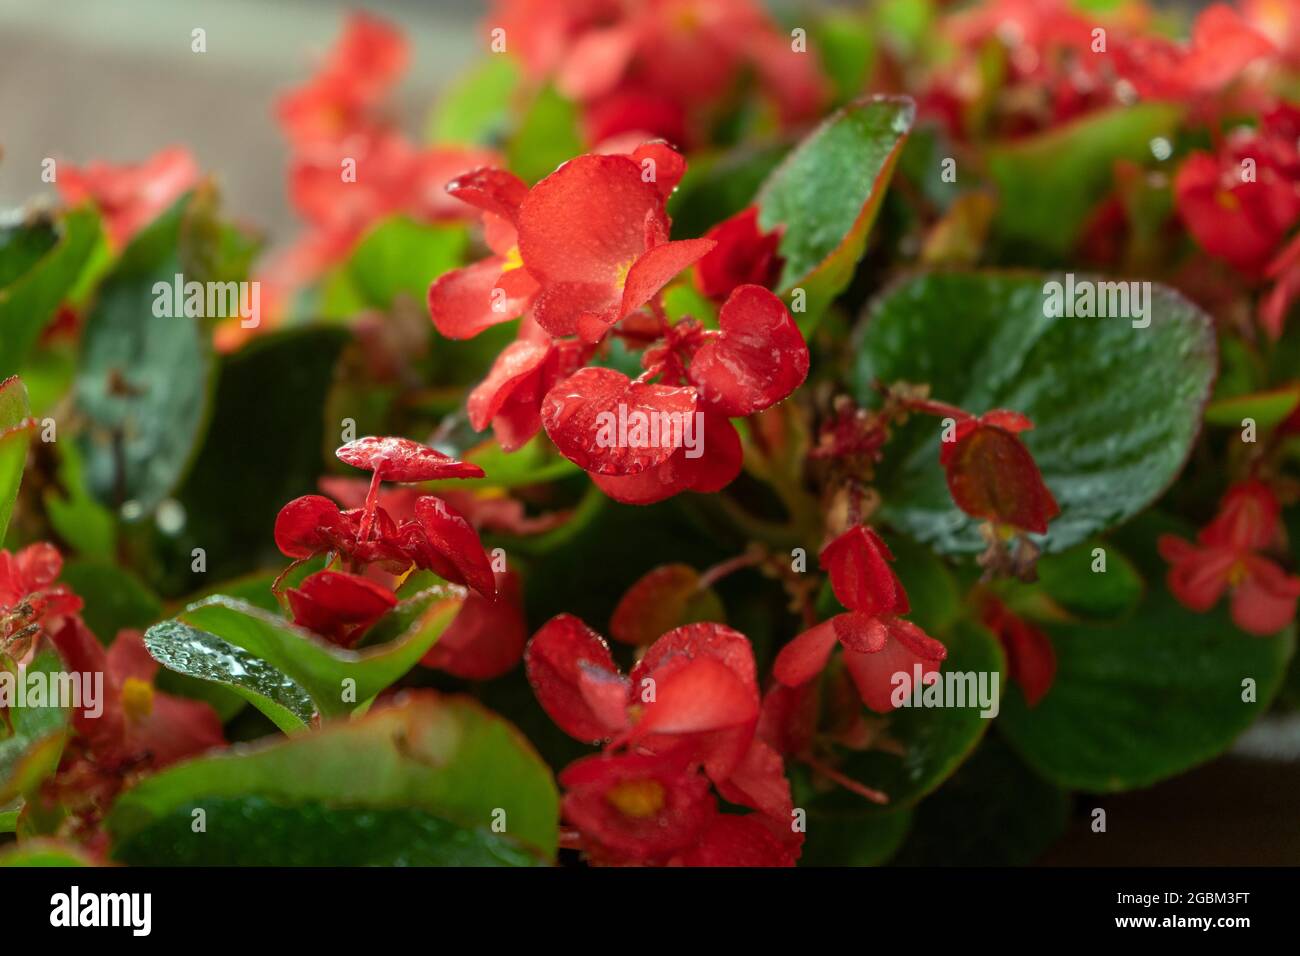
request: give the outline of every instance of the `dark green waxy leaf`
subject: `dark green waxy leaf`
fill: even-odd
[[[541,90],[525,112],[516,131],[507,144],[506,151],[509,169],[526,182],[533,183],[551,173],[561,164],[584,152],[584,146],[579,126],[579,116],[577,106],[566,99],[553,88],[549,86]]]
[[[329,284],[324,309],[326,316],[346,318],[365,308],[390,310],[398,296],[403,296],[423,309],[430,283],[444,273],[463,265],[468,244],[468,235],[464,226],[423,224],[402,215],[380,221],[360,239],[348,260]]]
[[[345,714],[364,704],[409,671],[430,648],[459,611],[464,591],[450,587],[431,589],[423,597],[429,604],[413,626],[392,641],[357,652],[336,647],[274,615],[241,601],[218,595],[190,605],[177,619],[195,629],[208,632],[270,664],[306,690],[323,716]]]
[[[1142,597],[1143,581],[1135,566],[1115,547],[1097,538],[1062,552],[1041,557],[1037,565],[1038,579],[1043,591],[1062,608],[1083,618],[1103,618],[1119,616],[1134,608]]]
[[[669,200],[668,210],[672,218],[673,238],[693,238],[701,236],[711,227],[751,205],[762,184],[790,150],[790,143],[783,141],[765,145],[745,145],[726,152],[692,155],[686,173]]]
[[[874,304],[856,349],[855,392],[864,405],[878,404],[874,382],[930,383],[934,397],[977,414],[999,407],[1025,413],[1036,426],[1021,436],[1061,508],[1043,541],[1047,551],[1061,550],[1139,513],[1174,480],[1190,452],[1215,372],[1216,354],[1211,319],[1172,290],[1152,285],[1147,328],[1136,328],[1125,318],[1052,318],[1045,315],[1045,285],[1062,277],[1019,273],[949,273],[916,276],[892,287]],[[938,458],[941,421],[918,415],[887,446],[878,484],[884,500],[884,520],[944,553],[975,553],[985,546],[976,521],[960,511],[952,501]]]
[[[893,863],[912,866],[1024,866],[1032,863],[1063,833],[1069,809],[1069,795],[1031,772],[996,735],[989,735],[974,754],[940,790],[918,804],[906,842]]]
[[[191,198],[187,196],[134,238],[104,282],[86,319],[74,392],[76,404],[88,425],[77,438],[84,460],[87,485],[99,500],[116,507],[133,500],[147,513],[179,483],[198,443],[208,409],[213,362],[207,338],[198,318],[182,315],[155,315],[157,282],[172,287],[178,274],[186,282],[203,280],[188,268],[192,257],[182,249]]]
[[[879,865],[889,860],[898,850],[905,840],[913,814],[912,810],[902,809],[886,812],[870,809],[864,798],[857,796],[857,806],[847,801],[815,798],[807,803],[806,837],[799,863],[804,866],[859,867]]]
[[[61,490],[52,487],[45,491],[42,498],[47,518],[61,539],[81,556],[109,563],[116,557],[117,528],[114,513],[98,502],[90,493],[86,486],[81,454],[75,441],[56,442],[59,459],[57,478]]]
[[[0,381],[0,543],[3,543],[21,483],[29,443],[34,423],[30,419],[27,393],[22,381],[15,376]]]
[[[426,136],[430,142],[466,145],[491,145],[503,138],[509,121],[510,105],[519,84],[520,70],[513,58],[495,55],[483,58],[476,66],[464,74],[440,97],[427,125]]]
[[[1172,136],[1183,109],[1175,104],[1149,102],[1102,111],[1027,138],[991,147],[987,159],[989,171],[999,191],[999,205],[995,228],[1010,244],[1058,257],[1072,248],[1089,216],[1111,188],[1115,161],[1124,160],[1147,164],[1152,158],[1152,140]]]
[[[461,827],[417,808],[332,807],[319,802],[283,804],[258,796],[221,796],[179,806],[115,848],[115,859],[131,865],[327,867],[350,866],[537,866],[539,859],[504,837],[487,830]],[[206,833],[193,833],[195,810],[205,813]]]
[[[884,811],[910,806],[944,782],[972,752],[999,711],[998,696],[1006,690],[1004,658],[995,637],[983,628],[967,622],[959,622],[941,639],[949,651],[941,669],[942,681],[954,684],[954,698],[943,700],[943,706],[901,707],[891,713],[886,733],[904,746],[902,756],[877,750],[848,754],[839,769],[847,776],[886,794],[890,801]],[[860,807],[863,797],[840,790],[823,798],[828,808]],[[956,694],[957,674],[967,678],[963,683],[964,706],[957,706]],[[981,716],[980,689],[990,697],[989,716]]]
[[[315,715],[316,707],[308,693],[284,673],[260,658],[212,634],[173,620],[159,623],[146,632],[145,643],[151,655],[170,671],[203,681],[225,685],[241,698],[253,704],[284,732],[291,733],[306,729]]]
[[[788,298],[796,286],[806,292],[806,315],[795,315],[806,332],[833,298],[847,285],[862,254],[900,152],[915,115],[915,104],[907,97],[869,97],[854,101],[831,116],[797,146],[767,178],[757,198],[760,226],[766,230],[782,227],[780,252],[786,261],[777,289]]]
[[[80,615],[93,633],[105,644],[111,643],[119,629],[126,628],[143,630],[164,616],[161,600],[131,572],[112,564],[96,561],[73,561],[65,564],[61,573],[61,580],[72,588],[85,602]]]
[[[12,724],[12,732],[0,721],[0,808],[33,791],[57,766],[63,747],[68,719],[66,709],[48,698],[37,701],[26,697],[22,700],[23,706],[18,706],[18,682],[22,681],[30,690],[33,681],[48,689],[54,676],[64,670],[61,658],[51,650],[40,653],[24,670],[16,674],[0,669],[0,680],[4,680],[2,700],[9,707],[8,718]]]
[[[41,331],[62,301],[68,296],[86,266],[100,237],[98,216],[90,208],[71,210],[56,221],[43,219],[30,223],[0,228],[0,380],[19,371]]]
[[[1058,664],[1054,684],[1035,709],[1028,708],[1018,687],[1006,695],[1001,725],[1009,742],[1036,771],[1063,787],[1103,793],[1142,787],[1182,772],[1221,753],[1266,710],[1280,686],[1294,647],[1294,629],[1273,638],[1250,637],[1234,629],[1223,605],[1204,615],[1185,610],[1161,586],[1150,588],[1146,599],[1132,616],[1115,622],[1040,623],[1055,649]],[[1255,700],[1244,701],[1246,680],[1254,682]]]
[[[264,334],[236,353],[223,358],[213,417],[197,460],[178,496],[187,514],[186,526],[169,544],[173,550],[164,565],[186,576],[174,583],[170,593],[184,593],[285,560],[275,547],[272,532],[279,509],[294,497],[318,491],[317,480],[324,469],[325,407],[337,361],[349,334],[340,328],[314,326]],[[207,573],[190,575],[195,547],[204,549]],[[335,420],[327,426],[335,432],[341,425]],[[256,467],[256,481],[247,476]]]
[[[521,858],[506,845],[543,862],[553,860],[557,842],[558,797],[550,771],[516,729],[471,699],[412,693],[355,721],[329,724],[318,732],[187,761],[146,779],[119,798],[107,822],[116,852],[136,859],[134,847],[151,862],[168,862],[173,858],[209,862],[201,846],[212,838],[216,856],[239,853],[230,837],[247,831],[246,817],[259,820],[294,844],[299,831],[282,810],[301,807],[310,819],[319,819],[326,838],[337,845],[368,831],[386,855],[400,845],[399,832],[407,833],[412,845],[410,862],[429,861],[440,843],[449,857],[460,852],[480,862],[514,862]],[[250,835],[274,862],[300,860],[303,851]],[[205,808],[208,832],[186,835],[178,824],[195,808]],[[354,812],[333,816],[335,809],[385,811],[372,818]],[[450,828],[418,819],[416,812],[438,818]],[[235,828],[223,837],[223,826]]]

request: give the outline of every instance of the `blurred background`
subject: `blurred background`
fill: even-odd
[[[277,92],[304,81],[338,34],[347,10],[366,8],[400,25],[411,43],[411,64],[394,101],[404,129],[416,136],[439,89],[481,53],[476,28],[487,7],[476,0],[386,0],[364,3],[323,0],[0,0],[0,209],[16,207],[38,195],[53,196],[53,187],[40,181],[42,159],[137,161],[170,144],[185,144],[220,184],[228,211],[265,231],[272,245],[285,242],[295,227],[284,189],[288,151],[273,122],[272,109]],[[1115,796],[1078,795],[1068,834],[1042,862],[1081,865],[1295,864],[1300,861],[1300,718],[1253,727],[1233,752],[1207,766],[1148,790]],[[1107,809],[1108,833],[1094,835],[1088,825],[1093,806]],[[191,30],[206,30],[207,53],[191,52]],[[1195,9],[1205,3],[1165,3],[1157,6]]]

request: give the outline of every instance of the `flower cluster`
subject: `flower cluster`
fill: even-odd
[[[783,303],[762,285],[737,284],[728,289],[714,330],[688,316],[671,323],[660,300],[661,290],[681,271],[706,259],[719,244],[712,238],[672,241],[665,201],[686,169],[684,159],[665,144],[651,141],[624,155],[589,154],[570,161],[530,189],[510,172],[481,169],[450,182],[449,193],[482,211],[491,257],[437,279],[429,290],[429,309],[436,328],[450,338],[468,338],[491,326],[524,315],[516,339],[498,357],[486,379],[468,397],[469,420],[477,430],[491,425],[503,449],[514,450],[543,428],[561,453],[587,471],[603,492],[625,503],[648,504],[687,490],[718,491],[739,473],[742,455],[739,437],[729,419],[759,412],[788,396],[806,377],[810,358],[803,337]],[[586,365],[612,333],[643,349],[643,373],[634,380],[609,367]],[[756,257],[762,272],[775,253],[766,245]]]
[[[759,693],[753,653],[747,637],[720,623],[696,623],[672,629],[650,644],[628,676],[620,672],[604,639],[571,615],[556,616],[529,640],[524,659],[528,677],[545,712],[568,734],[586,743],[606,743],[602,754],[581,759],[561,772],[564,817],[578,831],[575,843],[593,862],[610,865],[794,865],[803,836],[792,825],[793,806],[781,756],[756,734],[759,711]],[[757,811],[744,816],[721,815],[710,782],[726,801]]]

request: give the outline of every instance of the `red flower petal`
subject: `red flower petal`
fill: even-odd
[[[832,621],[828,620],[804,631],[784,646],[778,654],[773,666],[773,676],[787,687],[797,687],[810,681],[823,671],[837,643],[837,638]]]
[[[835,597],[848,609],[871,615],[908,613],[909,608],[906,593],[889,564],[894,559],[887,546],[874,531],[861,525],[854,525],[823,548],[819,558],[822,568],[828,571]]]
[[[1214,520],[1198,534],[1198,540],[1205,545],[1226,548],[1235,551],[1257,550],[1269,547],[1275,543],[1280,525],[1280,504],[1271,489],[1258,479],[1250,479],[1233,485],[1224,495]]]
[[[678,274],[691,266],[715,246],[713,240],[701,238],[666,242],[649,249],[635,261],[628,272],[623,290],[620,317],[627,315],[644,305]]]
[[[491,601],[495,599],[496,583],[489,559],[476,531],[462,515],[440,498],[429,494],[417,500],[415,507],[416,518],[428,548],[418,549],[416,553],[430,560],[428,564],[435,572],[455,583],[466,585]],[[429,553],[430,549],[442,558],[442,562],[432,559]],[[441,566],[443,562],[450,562],[452,569]]]
[[[471,425],[478,431],[484,430],[501,411],[508,401],[534,379],[551,351],[550,342],[520,339],[511,343],[499,354],[486,378],[472,390],[467,400],[467,410]]]
[[[682,865],[696,867],[792,867],[797,862],[794,854],[775,837],[754,814],[743,816],[731,814],[717,815],[706,831],[680,859]]]
[[[946,647],[929,637],[914,624],[897,618],[883,618],[883,622],[889,630],[889,638],[884,648],[876,653],[859,653],[845,649],[844,662],[865,704],[877,713],[886,713],[894,709],[892,696],[896,686],[895,675],[904,674],[910,682],[914,677],[916,665],[921,666],[922,683],[930,681],[930,675],[937,675],[941,663],[946,656]]]
[[[643,182],[639,165],[627,156],[581,155],[535,185],[520,206],[518,222],[520,251],[526,268],[543,286],[561,282],[595,284],[617,291],[622,276],[645,250],[645,232],[647,216],[666,221],[659,195],[652,184]]]
[[[1162,535],[1156,542],[1162,556],[1172,563],[1167,575],[1167,585],[1174,598],[1189,609],[1202,614],[1214,606],[1227,588],[1229,572],[1238,559],[1231,550],[1212,548],[1199,548],[1190,543],[1171,535]]]
[[[521,658],[528,634],[522,606],[518,576],[509,571],[496,574],[497,600],[491,601],[474,591],[467,592],[460,610],[436,643],[422,658],[421,663],[467,680],[488,680],[509,672]]]
[[[838,641],[848,650],[860,653],[874,653],[883,649],[888,638],[888,626],[884,623],[884,619],[861,612],[848,612],[831,617],[830,622]]]
[[[302,559],[338,546],[348,535],[348,523],[334,502],[320,495],[306,495],[292,500],[283,506],[277,516],[274,532],[275,544],[286,557]]]
[[[506,170],[495,168],[480,168],[456,177],[446,184],[446,191],[453,197],[512,223],[516,223],[519,207],[528,192],[528,186],[519,178]]]
[[[1056,657],[1054,648],[1046,634],[1011,612],[995,599],[990,599],[983,610],[982,617],[986,625],[995,633],[1002,645],[1007,658],[1009,677],[1020,685],[1030,708],[1036,707],[1053,683],[1056,670]]]
[[[1276,634],[1296,618],[1297,601],[1300,597],[1300,577],[1286,575],[1281,568],[1268,559],[1252,555],[1246,562],[1247,573],[1233,595],[1231,612],[1234,623],[1248,633],[1260,636]]]
[[[286,592],[295,623],[344,646],[353,644],[368,627],[398,602],[391,590],[369,579],[358,575],[326,570],[309,575],[297,588]]]
[[[584,318],[593,323],[601,332],[617,319],[617,305],[620,294],[616,285],[602,282],[559,282],[547,284],[537,295],[533,305],[533,315],[538,324],[553,336],[562,337],[578,334]]]
[[[429,286],[428,306],[433,323],[440,333],[449,339],[469,339],[490,327],[516,318],[526,310],[531,302],[532,290],[526,290],[523,295],[512,296],[501,286],[503,260],[492,257],[463,268],[446,272]]]
[[[720,300],[726,299],[738,286],[750,284],[770,288],[778,279],[784,262],[778,253],[780,234],[776,231],[763,234],[758,224],[758,208],[751,206],[707,230],[704,238],[713,240],[718,244],[696,264],[697,284],[704,295]]]
[[[529,641],[524,656],[526,673],[541,706],[556,724],[573,738],[590,743],[598,743],[622,729],[623,721],[610,722],[607,715],[594,711],[583,691],[583,684],[593,682],[594,675],[584,675],[584,670],[602,673],[612,680],[623,681],[625,702],[627,697],[626,684],[619,674],[606,641],[575,617],[562,613],[548,621]]]
[[[757,692],[722,661],[708,657],[699,657],[692,660],[675,660],[649,674],[644,678],[654,681],[654,698],[640,704],[641,715],[626,739],[633,743],[651,734],[676,735],[715,731],[757,721],[759,703]]]
[[[683,156],[662,140],[657,140],[640,144],[630,154],[631,158],[642,168],[644,180],[647,169],[653,169],[654,175],[653,183],[657,189],[662,199],[666,201],[679,183],[686,170],[686,162]],[[647,165],[646,160],[653,160],[653,167]]]
[[[407,438],[388,436],[382,437],[368,436],[345,444],[336,450],[337,457],[344,462],[360,469],[378,473],[381,479],[398,482],[415,482],[449,478],[479,478],[484,476],[483,470],[476,465],[459,461]]]
[[[745,416],[768,407],[790,395],[806,378],[809,365],[809,353],[801,333],[780,299],[766,289],[756,285],[744,285],[735,289],[722,307],[719,320],[722,332],[710,335],[692,359],[689,370],[691,381],[700,388],[701,396],[723,414],[730,416]]]
[[[625,375],[610,368],[587,367],[554,386],[543,400],[542,424],[560,452],[588,472],[607,475],[634,475],[667,461],[682,444],[687,420],[695,412],[696,394],[694,389],[631,382]]]
[[[671,564],[654,568],[635,582],[623,595],[613,613],[610,624],[610,633],[616,640],[633,645],[647,645],[669,630],[685,622],[683,618],[691,602],[700,595],[700,580],[698,571],[686,564]]]

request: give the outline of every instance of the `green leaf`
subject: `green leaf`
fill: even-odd
[[[786,262],[778,284],[780,293],[788,298],[795,287],[806,290],[806,314],[799,319],[806,333],[827,305],[847,285],[862,254],[901,149],[915,115],[915,104],[906,97],[878,97],[857,99],[832,115],[807,137],[770,175],[757,196],[760,226],[766,230],[784,227],[779,250]]]
[[[0,851],[0,867],[88,867],[98,865],[92,857],[76,845],[59,841],[43,839],[32,839],[7,847]]]
[[[11,377],[0,382],[0,543],[3,543],[20,487],[26,459],[28,445],[34,423],[30,420],[27,393],[22,381],[16,377]]]
[[[510,106],[520,80],[520,71],[514,60],[506,56],[494,55],[482,59],[475,67],[463,75],[440,97],[428,123],[426,134],[429,142],[467,145],[490,145],[502,139],[509,120]]]
[[[343,714],[365,703],[407,673],[431,647],[459,610],[464,592],[453,588],[432,588],[423,595],[428,607],[417,624],[389,643],[356,652],[336,647],[274,615],[241,601],[218,595],[191,605],[177,617],[180,622],[214,635],[274,666],[306,690],[323,716]],[[355,701],[343,701],[345,682],[354,681]]]
[[[525,113],[517,130],[507,145],[506,152],[509,169],[526,182],[534,183],[556,169],[559,165],[584,152],[584,144],[580,133],[577,107],[558,93],[554,88],[549,86],[542,89]]]
[[[1266,710],[1281,683],[1294,647],[1294,629],[1268,639],[1248,636],[1234,629],[1223,606],[1203,615],[1184,610],[1163,588],[1154,588],[1133,616],[1116,622],[1042,623],[1057,655],[1057,673],[1052,687],[1034,710],[1027,707],[1018,688],[1005,698],[1001,726],[1011,744],[1034,769],[1062,787],[1099,792],[1110,792],[1148,786],[1206,761],[1223,751]],[[1256,702],[1243,702],[1243,683],[1247,678],[1256,682]]]
[[[56,768],[62,751],[68,719],[66,708],[49,704],[17,706],[16,700],[7,712],[12,725],[11,734],[0,721],[0,776],[0,807],[29,793]],[[63,672],[64,666],[60,657],[52,651],[41,652],[24,670],[15,675],[0,670],[0,674],[6,674],[5,680],[26,681],[28,675],[45,675],[42,679],[48,687],[54,675]]]
[[[1111,189],[1114,163],[1120,159],[1145,164],[1152,160],[1151,140],[1172,137],[1183,109],[1175,104],[1148,102],[1098,112],[1039,134],[991,147],[987,154],[988,169],[1001,195],[995,229],[1011,243],[1058,258],[1073,247],[1088,216]]]
[[[199,680],[224,685],[255,706],[284,732],[293,733],[306,729],[313,720],[316,708],[309,694],[288,676],[265,661],[214,635],[173,620],[159,623],[146,632],[145,643],[151,655],[170,671]]]
[[[1065,610],[1084,618],[1108,618],[1123,615],[1135,607],[1143,595],[1143,580],[1131,561],[1114,547],[1097,538],[1062,552],[1041,557],[1037,565],[1039,583],[1046,594]],[[1095,548],[1104,551],[1105,571],[1093,571],[1096,560],[1093,555]]]
[[[74,392],[76,405],[89,426],[77,438],[84,459],[88,486],[100,501],[115,506],[134,500],[148,512],[176,487],[195,451],[207,413],[213,364],[208,340],[197,318],[184,316],[159,317],[154,314],[154,283],[172,284],[177,274],[185,275],[188,261],[181,248],[190,197],[186,197],[134,238],[100,288],[96,302],[87,316]]]
[[[1070,804],[1068,794],[1032,773],[999,738],[991,735],[944,786],[921,803],[915,812],[906,843],[892,862],[910,866],[1024,866],[1033,863],[1064,831]]]
[[[475,861],[517,862],[520,856],[507,850],[508,844],[540,861],[552,861],[557,844],[558,798],[550,771],[515,728],[468,698],[442,697],[422,691],[354,721],[329,724],[319,732],[195,759],[145,779],[119,798],[107,822],[117,856],[136,862],[254,860],[234,846],[242,833],[255,842],[260,864],[303,861],[302,832],[284,808],[301,808],[308,821],[319,821],[323,839],[332,846],[351,845],[357,862],[368,862],[361,834],[372,833],[379,861],[400,851],[402,833],[411,841],[411,862],[432,862],[441,851],[451,860],[458,852]],[[199,806],[207,811],[207,833],[196,834],[179,825]],[[246,811],[269,828],[262,838],[240,820]],[[505,832],[492,840],[497,820],[504,822]],[[423,821],[422,813],[451,826]],[[382,811],[369,818],[359,810]],[[288,846],[271,836],[280,832]],[[212,841],[211,859],[203,847]]]
[[[60,579],[72,588],[85,602],[81,615],[92,632],[105,644],[111,643],[118,631],[123,628],[142,630],[159,620],[164,615],[161,600],[131,572],[112,564],[94,561],[72,561],[64,565]]]
[[[890,801],[884,811],[910,806],[948,779],[972,752],[994,718],[981,716],[979,700],[967,700],[967,706],[919,707],[899,707],[890,716],[886,733],[904,746],[902,756],[877,750],[849,754],[839,768],[848,777],[887,794]],[[998,692],[1006,691],[1004,658],[996,639],[986,629],[962,620],[942,639],[949,652],[940,674],[970,673],[992,691],[992,673],[998,673]],[[864,798],[845,790],[824,797],[826,807],[858,807]]]
[[[75,442],[56,442],[59,459],[57,478],[63,493],[52,487],[43,493],[43,502],[47,517],[60,538],[81,555],[109,563],[116,557],[117,527],[114,514],[94,499],[86,488],[82,458]]]
[[[821,60],[822,66],[834,86],[836,102],[852,99],[862,91],[874,67],[876,52],[876,40],[875,25],[855,11],[829,13],[817,21],[814,28],[815,46]]]
[[[337,288],[331,290],[333,305],[327,302],[324,312],[331,316],[348,317],[360,307],[390,309],[398,295],[405,296],[423,308],[430,283],[444,273],[463,265],[468,244],[468,235],[464,227],[457,225],[431,225],[417,222],[404,216],[396,216],[382,221],[369,230],[357,244],[348,260],[341,268],[339,280],[349,292],[345,295]]]
[[[692,155],[685,175],[669,199],[668,210],[672,218],[673,238],[693,238],[701,236],[711,227],[748,207],[766,179],[791,149],[788,141],[768,144],[742,146],[728,151]]]
[[[1205,412],[1205,420],[1208,424],[1241,428],[1245,418],[1253,419],[1258,429],[1269,429],[1285,420],[1300,404],[1300,382],[1283,387],[1256,393],[1217,399],[1208,405]]]
[[[836,799],[817,798],[806,803],[807,821],[806,839],[799,863],[803,866],[856,867],[876,866],[885,862],[896,853],[906,837],[913,813],[906,809],[889,812],[873,811],[862,797],[854,795],[858,805]]]
[[[99,237],[98,215],[86,207],[66,212],[57,222],[46,219],[0,230],[0,380],[18,371],[48,320],[73,287],[88,262]]]
[[[1044,284],[1051,276],[1031,274],[955,273],[916,276],[889,289],[875,304],[859,342],[853,387],[861,403],[878,404],[874,382],[931,383],[934,397],[977,414],[999,407],[1026,413],[1036,426],[1022,436],[1062,510],[1044,538],[1047,551],[1062,550],[1139,513],[1173,481],[1190,452],[1215,372],[1216,354],[1211,319],[1175,292],[1153,285],[1148,328],[1137,328],[1122,318],[1049,318],[1044,315]],[[955,508],[937,459],[941,421],[918,415],[887,446],[878,481],[885,521],[944,553],[975,553],[985,546],[976,521]]]

